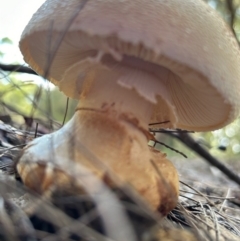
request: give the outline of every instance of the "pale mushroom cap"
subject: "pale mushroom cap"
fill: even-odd
[[[240,91],[240,51],[236,40],[224,21],[207,5],[201,0],[113,0],[88,0],[84,7],[79,11],[82,1],[76,0],[67,1],[59,0],[47,0],[33,16],[22,35],[20,43],[20,47],[26,62],[41,75],[45,74],[47,66],[50,66],[47,78],[59,86],[61,90],[71,97],[77,98],[75,91],[77,87],[81,87],[81,80],[69,79],[69,72],[78,65],[82,66],[82,61],[88,57],[95,56],[99,50],[109,55],[101,62],[109,66],[111,61],[115,64],[119,61],[124,61],[125,65],[129,63],[131,67],[138,67],[159,78],[159,84],[161,91],[157,88],[150,89],[146,87],[148,83],[148,79],[143,83],[137,85],[133,79],[126,83],[119,83],[123,86],[136,89],[140,94],[148,100],[156,103],[155,111],[152,117],[152,122],[158,122],[170,120],[173,127],[199,131],[215,130],[222,127],[234,120],[239,113]],[[56,50],[56,45],[58,47],[53,60],[48,56]],[[66,87],[67,80],[70,86]]]

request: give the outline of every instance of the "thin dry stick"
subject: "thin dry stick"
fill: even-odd
[[[172,147],[171,147],[168,145],[162,142],[156,140],[152,140],[154,143],[155,141],[154,146],[155,148],[156,143],[160,144],[160,145],[164,146],[169,149],[177,153],[182,155],[183,157],[187,158],[187,157],[183,152],[179,151],[176,149]]]
[[[3,209],[4,201],[4,200],[1,196],[0,201],[0,207],[1,205],[0,212],[0,217],[1,233],[1,237],[4,233],[4,237],[5,235],[7,241],[13,240],[17,240],[16,231],[15,227],[13,225],[12,221],[9,217],[5,209],[4,207]]]
[[[179,181],[180,183],[188,187],[193,190],[200,195],[205,198],[208,203],[215,207],[216,207],[215,203],[210,200],[206,195],[196,189],[190,185],[189,185],[186,183],[182,181]]]
[[[19,147],[23,147],[27,144],[20,144],[22,145],[17,145],[12,147],[6,148],[4,148],[4,152],[0,154],[0,158],[1,157],[7,154],[9,150],[17,149]]]
[[[36,127],[35,131],[34,138],[37,138],[38,127],[38,123],[36,123]]]
[[[230,27],[236,38],[237,40],[237,35],[235,30],[234,27],[235,17],[236,13],[236,9],[233,3],[233,0],[226,0],[226,6],[230,14],[230,21],[229,23]]]
[[[223,208],[225,205],[227,201],[228,197],[229,196],[231,192],[230,188],[229,187],[225,198],[223,199],[225,199],[222,204],[219,210],[220,212],[224,209]]]
[[[219,224],[217,219],[216,214],[211,208],[210,206],[210,211],[213,221],[214,219],[214,224],[216,237],[216,241],[219,241],[220,237],[220,233]]]
[[[178,196],[183,197],[194,202],[198,203],[199,202],[191,198],[181,194]]]
[[[169,135],[179,140],[180,141],[192,150],[196,152],[199,156],[203,157],[207,162],[216,167],[221,171],[229,178],[233,181],[240,185],[240,176],[236,173],[229,169],[229,168],[219,161],[214,157],[205,149],[194,140],[189,134],[185,133],[180,133],[176,134],[170,133],[166,133]]]
[[[236,198],[234,197],[226,197],[214,196],[206,195],[206,197],[214,199],[217,199],[222,200],[220,199],[229,200]],[[203,196],[201,195],[193,192],[182,190],[180,190],[180,192],[184,192],[189,194],[193,194],[197,196]]]
[[[168,121],[158,122],[154,123],[150,123],[149,126],[158,125],[169,123],[171,122],[167,120]]]
[[[12,64],[6,65],[8,64],[1,64],[0,62],[0,69],[4,71],[13,72],[24,73],[29,74],[38,75],[35,71],[28,67],[21,65],[16,65]]]
[[[65,107],[65,112],[62,124],[62,127],[65,123],[67,114],[69,103],[69,97],[67,97],[66,108]]]
[[[54,47],[53,51],[50,51],[50,48],[49,51],[46,53],[49,53],[47,61],[46,68],[44,76],[44,78],[47,78],[53,62],[59,48],[70,27],[80,12],[85,6],[88,1],[89,0],[84,0],[79,4],[79,8],[76,9],[76,11],[69,20],[66,24],[65,30],[64,30],[55,44]],[[50,36],[52,32],[50,28]],[[51,41],[51,37],[49,40]],[[51,23],[54,24],[54,22]],[[47,46],[50,47],[50,45]]]

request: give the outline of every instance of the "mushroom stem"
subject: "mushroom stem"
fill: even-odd
[[[120,118],[116,112],[100,111],[87,109],[83,109],[77,111],[71,120],[61,129],[51,134],[45,135],[36,139],[24,149],[24,152],[17,166],[17,169],[25,184],[34,190],[42,192],[52,183],[56,183],[56,178],[48,176],[47,174],[41,174],[42,170],[37,166],[39,162],[47,164],[51,159],[51,164],[62,169],[68,170],[68,166],[71,165],[71,161],[77,162],[93,171],[100,178],[110,177],[106,170],[100,169],[101,163],[98,165],[92,160],[88,160],[81,148],[82,145],[89,149],[111,170],[115,173],[123,183],[127,182],[136,189],[150,205],[154,210],[159,209],[162,214],[166,214],[175,207],[178,196],[178,177],[177,172],[171,162],[166,159],[164,154],[149,148],[147,144],[148,140],[145,133],[129,119]],[[150,161],[155,163],[161,175],[156,171]],[[58,177],[57,181],[62,186],[66,185]],[[36,178],[38,168],[42,177]],[[48,184],[43,189],[39,182]],[[30,162],[31,160],[31,167],[27,168]],[[48,180],[42,180],[46,176]],[[114,183],[114,179],[110,182]],[[63,178],[67,181],[69,179]]]
[[[18,165],[18,169],[22,172],[20,165],[26,160],[31,159],[34,163],[40,160],[47,163],[50,159],[57,166],[61,166],[63,170],[69,165],[69,161],[63,160],[73,160],[80,163],[91,170],[101,178],[105,178],[108,174],[106,170],[102,170],[93,160],[88,160],[82,151],[78,143],[80,143],[90,150],[111,170],[118,175],[121,181],[131,184],[155,210],[158,209],[164,214],[168,213],[176,204],[178,196],[178,177],[177,172],[172,163],[165,158],[165,155],[149,147],[148,142],[150,134],[148,131],[148,124],[154,104],[143,98],[134,89],[127,89],[122,87],[111,79],[106,79],[100,83],[103,91],[99,91],[100,81],[90,81],[89,84],[85,85],[76,111],[72,119],[62,128],[54,133],[42,137],[34,140],[31,145],[24,150],[24,154],[21,159]],[[158,170],[150,163],[153,161]],[[104,81],[105,88],[102,86]],[[22,173],[21,176],[26,176]]]
[[[150,121],[154,106],[154,103],[147,100],[143,97],[133,88],[126,88],[121,86],[118,81],[125,79],[131,78],[131,75],[124,74],[120,76],[118,71],[118,73],[111,71],[105,70],[96,78],[92,80],[86,79],[83,84],[82,91],[77,109],[77,110],[86,109],[90,109],[102,112],[108,112],[110,116],[115,113],[115,118],[132,120],[134,123],[145,130],[148,130],[148,125]],[[139,71],[136,71],[136,74],[139,74]],[[149,82],[152,80],[150,78]],[[136,78],[137,76],[133,76]]]

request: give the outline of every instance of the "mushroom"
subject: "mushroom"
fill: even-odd
[[[20,47],[26,62],[39,74],[46,77],[68,96],[80,100],[72,119],[58,131],[34,140],[26,147],[17,165],[17,169],[25,184],[40,191],[45,190],[54,180],[48,175],[49,181],[39,185],[33,175],[44,177],[43,170],[46,164],[50,162],[64,170],[72,163],[80,163],[91,170],[99,177],[104,179],[107,172],[83,154],[80,144],[93,152],[123,182],[127,182],[142,195],[152,208],[166,214],[176,205],[179,191],[177,171],[164,154],[148,146],[148,142],[152,137],[148,130],[148,123],[169,121],[164,127],[169,128],[179,128],[195,131],[208,131],[220,128],[233,121],[239,113],[240,73],[240,51],[236,40],[224,21],[206,4],[200,0],[170,0],[166,1],[126,0],[117,1],[103,0],[71,0],[47,0],[33,16],[21,36]]]

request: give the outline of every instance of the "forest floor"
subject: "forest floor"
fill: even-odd
[[[216,168],[211,166],[205,161],[198,157],[189,159],[185,159],[177,157],[171,157],[170,159],[176,167],[179,173],[180,183],[180,194],[178,206],[172,211],[164,221],[164,223],[167,219],[167,229],[164,228],[164,233],[158,234],[162,237],[158,239],[150,239],[148,240],[175,241],[204,241],[236,241],[240,240],[240,190],[238,185],[232,181]],[[37,207],[35,204],[39,198],[26,194],[26,191],[20,187],[16,192],[16,198],[13,198],[9,201],[4,199],[8,208],[12,201],[20,207],[21,211],[27,213],[27,219],[31,220],[31,224],[35,229],[44,227],[44,232],[36,232],[39,236],[46,237],[46,232],[49,232],[49,225],[42,221],[39,223],[38,214],[45,215],[51,218],[48,214],[38,210],[44,210],[45,206],[44,201],[40,202]],[[195,235],[188,239],[185,233],[179,233],[170,238],[165,237],[167,230],[172,230],[171,227],[189,231]],[[240,174],[240,164],[236,161],[226,161],[229,168]],[[143,224],[139,222],[142,218],[136,220],[135,215],[130,216],[133,226],[137,226],[135,230],[141,230]],[[0,153],[0,164],[8,166],[12,159]],[[0,144],[9,145],[6,142],[4,126],[0,129]],[[4,192],[8,191],[12,188],[3,188],[3,182],[0,187],[0,194],[6,197]],[[56,213],[56,210],[49,207],[49,213]],[[32,209],[31,214],[25,211],[25,208]],[[0,225],[5,223],[1,220],[2,215],[0,211]],[[146,226],[153,221],[146,220]],[[57,236],[51,240],[61,240]],[[2,239],[0,231],[0,241],[9,239]],[[43,237],[36,240],[45,240]],[[35,210],[30,206],[35,205]],[[52,226],[50,225],[50,231],[52,231]],[[28,201],[28,198],[35,201]],[[73,207],[71,202],[70,209]],[[95,223],[91,226],[96,227]],[[45,230],[46,224],[48,228]],[[11,146],[0,149],[8,148]],[[12,187],[15,185],[13,182]],[[14,241],[19,239],[13,239]]]

